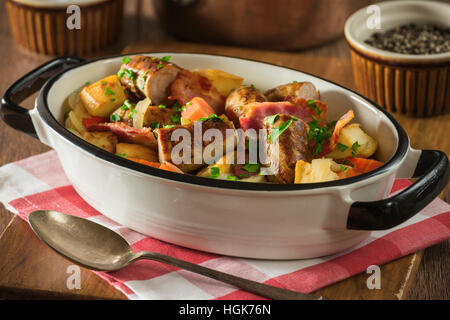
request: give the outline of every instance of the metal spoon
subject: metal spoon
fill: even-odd
[[[321,296],[301,293],[275,287],[253,281],[228,274],[155,252],[145,251],[135,253],[123,237],[117,233],[101,225],[89,220],[50,210],[40,210],[30,213],[29,220],[31,227],[40,239],[58,253],[73,262],[90,269],[105,271],[115,271],[123,268],[131,263],[140,259],[154,260],[196,273],[237,287],[261,296],[273,299],[296,300],[316,300],[325,299]]]

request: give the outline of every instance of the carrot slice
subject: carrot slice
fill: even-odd
[[[346,159],[348,161],[353,164],[353,170],[357,171],[361,173],[365,173],[374,170],[383,165],[383,163],[379,161],[371,159],[359,158],[351,157]]]
[[[88,130],[90,127],[108,121],[108,119],[104,117],[94,116],[93,116],[89,118],[83,118],[82,121],[84,128]]]
[[[164,163],[160,165],[159,169],[161,169],[165,170],[180,173],[184,173],[180,169],[171,163],[167,162],[164,162]]]
[[[203,98],[199,97],[195,97],[190,101],[191,102],[186,104],[186,109],[182,111],[181,115],[182,115],[183,118],[188,119],[192,122],[199,120],[199,119],[208,117],[210,115],[215,113],[215,112],[211,107]]]
[[[161,164],[158,162],[152,162],[142,159],[135,158],[129,157],[126,158],[128,159],[135,162],[146,165],[157,168],[159,168]]]

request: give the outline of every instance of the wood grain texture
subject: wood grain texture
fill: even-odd
[[[225,54],[246,56],[302,69],[336,80],[345,86],[353,86],[350,65],[350,53],[345,40],[341,39],[325,46],[306,51],[302,54],[294,53],[280,55],[276,52],[261,52],[236,48],[217,47],[209,50],[217,50]],[[450,257],[450,242],[447,241],[425,250],[421,264],[417,263],[421,256],[419,251],[414,264],[418,269],[415,279],[413,269],[404,289],[402,299],[450,299],[448,266]],[[124,31],[115,45],[97,54],[87,56],[92,57],[119,53],[129,41],[142,41],[155,44],[164,41],[174,41],[172,37],[164,33],[156,22],[150,2],[135,0],[126,0],[124,23]],[[10,84],[28,71],[50,59],[50,57],[42,56],[28,53],[15,44],[9,30],[4,1],[0,5],[0,56],[5,63],[2,70],[8,77],[0,77],[0,91],[4,92]],[[30,284],[37,284],[32,278],[36,274],[26,273],[21,275],[20,270],[14,270],[7,266],[8,261],[1,269],[10,271],[6,274],[0,271],[0,277],[5,285],[0,288],[0,298],[79,298],[83,295],[90,299],[94,295],[86,291],[82,294],[68,290],[60,280],[61,291],[54,290],[56,285],[49,282],[46,288],[41,284],[38,291]],[[450,153],[450,142],[448,138],[450,119],[449,115],[424,119],[418,119],[395,115],[410,135],[413,148],[437,148]],[[31,138],[16,132],[0,121],[0,165],[19,160],[48,150],[46,146]],[[34,235],[25,222],[17,218],[13,219],[13,215],[0,206],[0,256],[9,253],[19,253],[28,246],[35,248],[40,243],[36,239],[28,243],[21,242],[24,247],[10,245],[8,239],[28,238]],[[332,289],[340,298],[347,297],[345,293],[353,294],[360,287],[365,287],[366,273],[322,289],[321,293]],[[108,292],[96,291],[96,287],[105,286],[104,281],[97,277],[87,277],[88,271],[82,270],[83,275],[89,282],[88,288],[92,288],[97,298],[110,298],[119,293],[111,287],[105,288]],[[399,272],[405,271],[397,265],[398,260],[382,266],[382,276],[386,275],[386,281],[382,280],[382,285]],[[64,266],[65,260],[48,249],[48,264],[60,263],[62,275],[66,276]],[[384,297],[384,293],[372,290],[359,291],[355,297],[379,299]],[[148,44],[144,47],[137,45],[127,47],[130,51],[156,50],[157,46]],[[40,263],[45,263],[38,253],[31,258],[22,257],[24,267],[35,258]],[[410,266],[413,258],[410,256],[402,258],[401,266]],[[159,48],[184,49],[180,44],[173,44],[169,46],[159,45]],[[187,44],[190,51],[198,51],[207,50],[193,44]],[[401,286],[397,285],[386,298],[398,298],[395,294]],[[449,187],[440,196],[448,202],[450,198]],[[442,104],[435,104],[444,108],[444,98],[449,103],[450,95],[440,96]],[[22,104],[30,109],[33,104],[33,96]],[[319,59],[322,65],[310,66],[315,57]],[[442,86],[450,92],[450,81]],[[447,76],[447,72],[439,74],[439,79]],[[8,225],[8,233],[3,233]],[[403,101],[407,99],[405,94]]]

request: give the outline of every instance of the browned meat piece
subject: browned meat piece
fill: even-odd
[[[143,128],[139,129],[131,127],[126,124],[122,122],[113,122],[109,123],[102,123],[94,125],[89,127],[89,131],[110,131],[115,134],[118,138],[120,142],[141,144],[156,149],[157,143],[155,136],[152,132],[151,128]]]
[[[283,101],[290,97],[293,98],[303,98],[307,100],[311,99],[315,100],[319,100],[319,93],[315,86],[310,82],[293,82],[291,83],[285,84],[271,89],[265,92],[265,95],[269,101]]]
[[[245,116],[240,118],[240,126],[244,131],[250,129],[260,129],[264,126],[263,122],[266,117],[277,114],[285,114],[294,116],[307,123],[315,118],[319,119],[322,123],[326,123],[327,105],[319,101],[314,101],[317,108],[311,108],[305,99],[301,98],[295,98],[294,101],[270,102],[248,104]],[[319,116],[317,109],[321,111]]]
[[[187,125],[182,125],[171,128],[164,128],[155,130],[157,137],[160,162],[170,162],[174,164],[184,172],[188,172],[196,170],[202,167],[207,163],[213,163],[216,158],[220,157],[220,155],[211,155],[206,152],[203,154],[207,145],[209,150],[214,150],[215,143],[223,148],[223,155],[232,150],[226,150],[228,139],[235,139],[234,130],[235,128],[232,122],[227,119],[223,121],[219,119],[211,119],[202,122],[198,121]],[[224,141],[216,141],[217,139],[213,138],[212,141],[204,141],[203,136],[208,129],[215,129],[220,131]],[[183,137],[179,137],[172,141],[172,133],[184,133],[190,139],[186,142]],[[194,134],[194,129],[196,125],[201,127],[201,136],[197,137]],[[190,154],[186,155],[183,152],[183,145],[185,146],[190,144]],[[196,150],[200,156],[200,163],[196,163],[194,151]],[[178,156],[182,163],[177,163],[176,159],[172,159],[172,152]],[[199,141],[197,149],[195,147],[195,141]],[[227,129],[233,129],[227,131]]]
[[[201,97],[208,103],[218,116],[219,115],[224,114],[225,101],[225,97],[219,93],[219,91],[215,88],[210,80],[204,77],[186,70],[183,70],[178,73],[176,80],[171,84],[171,98],[177,100],[182,105],[184,105],[195,97]]]
[[[225,111],[228,116],[234,123],[237,127],[239,124],[239,118],[245,114],[247,109],[247,105],[254,103],[266,102],[267,98],[258,90],[255,87],[243,85],[233,90],[228,96],[225,103]]]
[[[157,58],[146,56],[133,56],[127,64],[123,64],[118,74],[122,84],[139,98],[147,97],[151,99],[152,104],[158,105],[168,103],[168,98],[170,94],[169,88],[172,83],[181,69],[177,66],[169,62],[165,62]]]
[[[291,120],[292,122],[287,129],[280,134],[278,138],[278,147],[276,141],[270,141],[268,138],[266,151],[269,164],[272,168],[276,168],[278,164],[278,170],[272,176],[268,176],[268,179],[273,182],[285,184],[294,183],[295,177],[295,167],[298,160],[302,160],[307,162],[311,162],[311,155],[308,147],[307,132],[307,125],[301,120],[296,120],[290,115],[283,115],[278,116],[275,121],[271,124],[264,120],[265,127],[268,131],[268,137],[272,137],[272,132],[277,129],[283,124]]]
[[[151,127],[153,123],[159,123],[160,126],[167,125],[176,125],[180,123],[179,118],[180,113],[176,111],[169,108],[161,108],[157,106],[149,106],[146,110],[143,121],[143,127]]]

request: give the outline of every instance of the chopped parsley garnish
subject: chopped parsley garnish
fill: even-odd
[[[212,167],[210,170],[210,177],[213,178],[218,178],[220,175],[220,169],[217,167]]]
[[[348,149],[348,146],[345,145],[338,142],[337,144],[337,148],[341,151],[343,152]]]
[[[127,155],[124,153],[116,153],[115,155],[122,157],[124,157],[124,159]]]
[[[111,98],[110,101],[113,102],[115,101],[115,98]]]
[[[120,69],[117,74],[118,77],[121,78],[122,78],[125,73],[125,70],[127,69]]]
[[[361,146],[357,143],[359,142],[357,141],[351,146],[352,152],[352,156],[355,157],[357,153],[357,149]]]
[[[144,74],[146,76],[149,72],[149,70],[146,70]]]
[[[215,114],[210,114],[207,119],[217,121],[224,121],[224,119]]]
[[[183,108],[180,104],[181,103],[175,102],[172,106],[171,108],[173,108],[171,109],[177,112],[180,112],[184,109]]]
[[[294,119],[291,119],[283,123],[278,127],[277,128],[273,128],[270,134],[269,139],[271,143],[274,143],[285,130],[292,124],[293,120]]]
[[[315,101],[316,100],[308,100],[307,103],[308,107],[315,110],[318,116],[322,113],[322,110],[320,110]],[[314,120],[314,117],[313,118]]]
[[[157,70],[161,69],[163,66],[162,62],[161,64],[160,62],[157,66]]]
[[[159,108],[164,109],[166,108],[166,106],[162,104],[161,105],[160,103]]]
[[[179,123],[181,122],[181,118],[180,114],[175,114],[171,117],[171,121],[175,123]]]
[[[131,119],[132,119],[134,114],[136,111],[136,109],[135,108],[131,108],[130,111],[128,118]]]
[[[110,117],[110,120],[114,122],[120,121],[120,116],[116,114],[112,114]]]
[[[115,91],[114,93],[111,89],[108,88],[110,87],[106,87],[105,90],[105,95],[115,95]]]
[[[171,56],[165,56],[160,59],[160,60],[164,62],[168,62],[171,58]]]
[[[124,102],[125,103],[121,106],[121,110],[123,110],[132,109],[133,107],[133,106],[129,101],[127,98]]]
[[[313,152],[313,156],[317,156],[322,150],[322,146],[324,142],[332,136],[332,133],[329,127],[325,125],[326,126],[320,126],[318,120],[312,120],[314,121],[308,122],[309,129],[307,137],[308,141],[309,142],[313,140],[315,140],[315,146]]]
[[[92,82],[88,81],[86,82],[85,82],[84,86],[87,86],[91,84],[91,83]]]
[[[247,163],[243,165],[242,168],[244,170],[251,173],[257,173],[260,169],[260,164],[256,163],[252,164],[251,163]]]
[[[354,167],[354,164],[348,160],[344,160],[343,163],[344,164],[349,166]]]
[[[239,179],[237,176],[229,175],[231,176],[227,176],[227,180],[236,181],[240,180]]]
[[[342,172],[343,172],[348,169],[348,167],[341,165],[340,164],[340,168]]]
[[[207,117],[204,117],[200,118],[197,120],[195,121],[199,121],[203,122],[201,121],[211,120],[216,122],[219,121],[224,121],[224,119],[220,117],[215,114],[211,114]]]
[[[299,83],[297,82],[299,81],[296,80],[292,81],[292,83]]]
[[[265,123],[270,124],[268,125],[273,125],[276,119],[279,115],[280,114],[276,114],[265,118]]]
[[[130,57],[127,56],[123,58],[122,61],[123,64],[128,64],[130,61],[131,60]]]
[[[254,84],[250,84],[250,86],[252,89],[256,89],[255,85]]]
[[[152,130],[152,131],[158,128],[160,128],[160,124],[161,126],[160,122],[153,121],[155,122],[151,122],[150,126]]]
[[[126,78],[130,79],[134,82],[132,83],[136,83],[136,74],[133,70],[129,69],[123,69],[126,71],[124,71]]]

